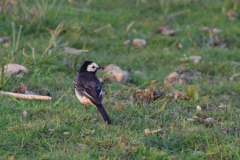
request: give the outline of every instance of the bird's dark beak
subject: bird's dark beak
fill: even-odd
[[[106,68],[102,66],[100,66],[99,68],[98,66],[98,71],[100,69],[104,70]]]

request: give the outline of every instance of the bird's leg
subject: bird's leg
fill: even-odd
[[[99,111],[98,109],[97,120],[99,119]]]
[[[87,114],[87,108],[88,110],[87,104],[84,104],[85,106],[84,105],[85,109],[85,114]]]

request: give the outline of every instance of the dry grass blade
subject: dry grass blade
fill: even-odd
[[[36,64],[35,55],[35,48],[30,45],[31,44],[27,42],[26,44],[32,49],[32,54],[34,62],[34,64]],[[25,52],[25,49],[24,50]]]
[[[41,61],[42,59],[47,52],[52,46],[54,44],[56,44],[56,39],[58,35],[59,35],[62,30],[63,26],[63,23],[59,24],[55,30],[53,31],[55,32],[51,32],[51,37],[52,35],[49,45],[44,52],[41,57]]]
[[[149,129],[145,129],[145,134],[148,134],[146,135],[150,134],[157,133],[162,131],[162,129],[158,129],[151,131]]]
[[[231,64],[238,65],[240,65],[240,63],[232,61]]]
[[[127,33],[128,31],[135,22],[136,21],[133,21],[127,26],[126,31]]]
[[[77,54],[81,54],[83,52],[89,52],[89,50],[83,50],[85,49],[80,50],[73,48],[68,47],[64,47],[64,51],[60,53],[68,53]]]
[[[101,27],[97,29],[96,29],[89,34],[91,34],[102,30],[108,28],[112,28],[111,24],[108,24],[108,25]]]
[[[25,48],[23,48],[23,55],[27,57],[29,57],[25,52]]]

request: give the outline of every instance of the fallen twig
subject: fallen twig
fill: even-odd
[[[163,129],[159,129],[151,131],[149,129],[145,129],[145,134],[151,134],[159,132],[163,131],[161,130]]]
[[[7,95],[17,98],[23,99],[27,99],[34,100],[32,99],[39,100],[52,100],[52,97],[46,96],[35,95],[23,94],[8,92],[0,91],[0,94]]]
[[[231,81],[233,81],[233,79],[240,75],[240,73],[236,73],[238,74],[235,74],[231,77],[230,78]]]

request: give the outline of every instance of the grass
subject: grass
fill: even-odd
[[[231,61],[240,62],[239,52],[240,42],[239,17],[234,21],[229,21],[226,12],[234,9],[239,13],[239,1],[220,0],[210,1],[173,0],[169,1],[157,0],[146,1],[142,0],[123,1],[114,1],[108,0],[101,2],[90,0],[86,1],[72,0],[71,4],[66,1],[36,1],[19,0],[17,5],[4,9],[0,15],[0,35],[11,38],[11,42],[0,44],[0,64],[16,63],[26,66],[31,73],[21,78],[11,77],[3,91],[10,91],[21,83],[27,84],[30,88],[39,89],[44,88],[48,90],[53,98],[51,102],[22,100],[0,95],[0,159],[10,159],[14,157],[18,159],[240,159],[239,139],[239,116],[240,110],[239,95],[240,91],[239,76],[230,82],[229,78],[240,71],[240,66],[232,64]],[[90,60],[102,65],[114,64],[131,73],[131,79],[126,83],[120,83],[108,81],[103,84],[103,89],[109,93],[104,95],[103,103],[112,120],[113,124],[105,127],[102,118],[97,122],[92,120],[96,117],[96,108],[90,107],[86,115],[74,92],[73,81],[81,64],[85,60]],[[164,78],[174,71],[179,65],[201,72],[202,76],[192,82],[199,95],[198,100],[173,100],[159,99],[149,104],[132,102],[128,97],[132,94],[127,87],[144,88],[150,85],[152,80],[156,80],[156,87],[163,85]],[[210,39],[209,33],[199,31],[205,26],[221,29],[221,33],[216,35],[226,43],[226,48],[206,46]],[[175,36],[162,36],[157,32],[158,28],[163,22],[167,22],[171,29],[181,29]],[[212,127],[196,122],[189,122],[185,120],[196,115],[203,118],[213,117],[216,122],[216,126]],[[123,45],[124,40],[142,38],[147,40],[147,46],[140,48]],[[218,106],[223,103],[230,106],[226,109],[196,111],[196,106],[207,107],[210,103]],[[80,54],[63,53],[63,46],[89,50],[89,52]],[[185,56],[201,56],[202,60],[197,64],[179,61]],[[151,135],[145,135],[144,131],[147,127],[151,130],[161,128],[162,132]],[[187,93],[188,85],[173,85],[172,89],[180,90]],[[133,74],[137,70],[147,73],[147,79]],[[226,134],[221,132],[220,122],[222,122],[222,128],[226,128],[230,131]],[[111,106],[119,106],[124,105],[123,110],[115,110]],[[176,46],[177,41],[183,45],[183,50],[179,50]],[[126,32],[127,26],[134,21],[134,25]],[[22,111],[27,111],[27,117],[22,116]],[[50,30],[57,31],[52,36]],[[34,48],[34,55],[31,47],[26,43],[28,43]],[[192,40],[196,45],[190,42],[189,34]],[[207,83],[214,78],[214,83]],[[24,49],[27,56],[22,55]],[[53,55],[48,55],[50,49]],[[161,107],[166,103],[165,109]],[[67,136],[64,132],[70,132]],[[50,129],[54,129],[51,133]]]

